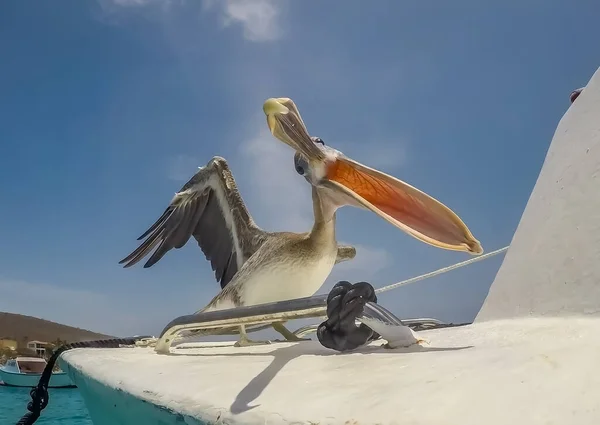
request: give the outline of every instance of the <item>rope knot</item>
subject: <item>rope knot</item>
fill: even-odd
[[[328,296],[327,303],[327,320],[320,324],[317,330],[317,338],[323,346],[338,351],[349,351],[357,348],[372,340],[376,339],[380,336],[364,324],[356,325],[356,319],[362,315],[364,307],[367,302],[377,303],[377,299],[374,288],[367,282],[360,282],[352,284],[347,281],[340,281],[333,287]]]
[[[47,406],[48,402],[48,392],[46,388],[42,386],[34,387],[30,392],[30,396],[32,400],[28,404],[26,409],[33,413],[39,415],[42,410]]]

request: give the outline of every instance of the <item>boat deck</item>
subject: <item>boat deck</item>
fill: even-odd
[[[430,341],[429,345],[390,350],[382,348],[379,341],[352,353],[342,354],[322,347],[318,342],[280,343],[264,346],[237,348],[226,342],[189,344],[171,349],[172,355],[158,355],[151,348],[75,349],[64,353],[60,361],[82,392],[95,423],[102,424],[102,409],[112,409],[116,415],[128,415],[134,412],[120,408],[129,396],[146,401],[148,405],[157,406],[168,416],[173,411],[173,423],[280,424],[360,424],[495,425],[518,424],[537,425],[575,423],[579,425],[596,424],[600,408],[600,376],[595,371],[600,351],[600,318],[529,318],[484,322],[462,327],[437,329],[418,333]],[[111,394],[119,394],[120,400],[100,396],[102,386]],[[114,418],[125,423],[135,418]]]

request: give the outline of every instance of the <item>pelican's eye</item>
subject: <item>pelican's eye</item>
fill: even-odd
[[[294,155],[294,164],[296,172],[301,175],[305,175],[306,172],[308,168],[308,163],[305,157],[298,152]]]

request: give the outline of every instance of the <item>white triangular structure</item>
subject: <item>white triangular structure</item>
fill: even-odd
[[[600,352],[600,192],[600,84],[599,70],[561,120],[539,177],[503,264],[474,325],[419,332],[430,343],[394,350],[383,349],[379,341],[345,355],[327,349],[314,342],[288,343],[234,349],[229,342],[172,348],[172,355],[159,355],[152,348],[78,349],[65,352],[59,361],[81,391],[95,425],[239,424],[244,425],[299,424],[521,425],[563,424],[600,425],[600,374],[596,373]]]
[[[600,75],[597,71],[594,77],[566,112],[558,125],[544,163],[505,258],[489,291],[488,296],[476,319],[480,321],[505,318],[540,316],[600,315]]]

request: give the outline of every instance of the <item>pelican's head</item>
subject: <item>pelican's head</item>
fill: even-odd
[[[312,185],[318,189],[319,195],[328,199],[335,209],[345,205],[349,205],[368,209],[410,235],[424,242],[443,249],[462,251],[477,255],[483,252],[480,242],[474,237],[465,224],[453,211],[437,200],[416,188],[394,177],[350,159],[341,152],[325,145],[320,138],[310,136],[293,101],[288,98],[271,98],[265,101],[263,108],[271,134],[295,150],[294,161],[295,169]]]

